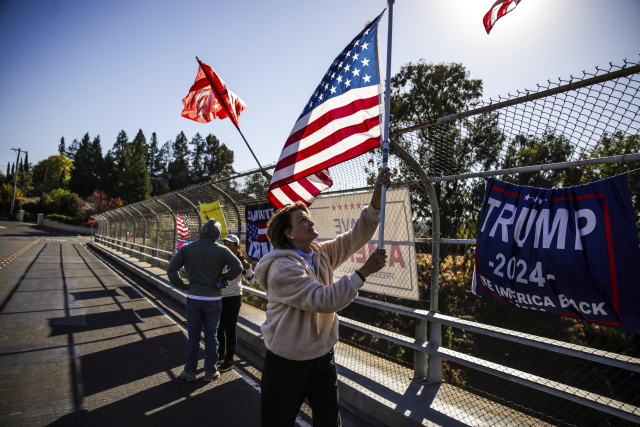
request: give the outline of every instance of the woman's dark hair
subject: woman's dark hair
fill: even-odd
[[[276,249],[291,249],[292,247],[284,232],[286,230],[292,228],[291,214],[298,210],[303,210],[309,215],[308,207],[303,202],[297,202],[297,203],[284,206],[275,213],[270,219],[267,226],[267,236],[272,245]]]

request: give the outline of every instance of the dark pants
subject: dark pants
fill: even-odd
[[[335,369],[334,350],[325,355],[315,359],[304,361],[298,361],[288,360],[267,350],[261,381],[261,427],[293,427],[298,413],[306,397],[313,412],[313,427],[338,427],[342,426],[338,408],[337,374]]]
[[[221,300],[209,301],[197,300],[187,297],[186,310],[188,337],[187,342],[185,345],[185,357],[186,361],[184,369],[188,374],[196,374],[201,333],[204,326],[205,358],[204,366],[205,368],[205,374],[214,374],[217,370],[216,366],[217,358],[217,347],[216,330],[220,318],[221,308]]]
[[[239,313],[242,302],[242,295],[222,298],[222,312],[217,333],[218,344],[219,344],[218,350],[219,360],[232,361],[235,353],[237,339],[236,334],[236,327]]]

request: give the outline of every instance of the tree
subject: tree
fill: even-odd
[[[65,141],[63,136],[60,141],[60,143],[58,147],[59,154],[65,154]]]
[[[114,196],[118,196],[118,188],[120,181],[121,176],[116,164],[115,158],[110,149],[106,155],[103,159],[102,163],[100,177],[101,175],[101,182],[100,187]]]
[[[66,157],[72,160],[75,160],[75,155],[79,147],[79,143],[77,139],[74,139],[71,144],[71,145],[68,146],[66,153]]]
[[[199,133],[195,133],[197,134],[192,138],[191,143],[193,148],[191,151],[191,164],[193,172],[197,177],[202,177],[205,171],[203,165],[203,157],[205,150],[205,141]]]
[[[39,162],[33,169],[33,180],[35,181],[36,191],[40,194],[59,188],[67,188],[74,165],[72,161],[62,154],[51,156]]]
[[[463,64],[432,64],[420,59],[417,64],[407,63],[391,80],[390,125],[392,130],[415,125],[469,109],[478,103],[482,92],[482,80],[471,79]],[[455,124],[441,125],[436,128],[428,128],[400,136],[394,140],[412,154],[429,176],[460,174],[471,171],[480,165],[494,163],[504,138],[499,129],[497,114],[488,113],[462,123],[467,132],[464,137],[459,126]],[[471,201],[481,183],[474,181],[465,181],[441,182],[434,184],[441,211],[441,224],[442,236],[470,234],[464,227],[472,211]],[[430,225],[431,211],[428,198],[423,188],[411,187],[411,195],[414,218]],[[373,185],[380,163],[381,156],[377,148],[371,156],[367,170],[369,183]],[[402,161],[399,167],[393,171],[396,181],[407,181],[417,178],[412,169]]]
[[[6,172],[7,177],[10,176],[11,172],[11,167],[10,160],[7,165],[7,174]]]
[[[121,195],[123,200],[128,204],[148,199],[151,190],[149,172],[146,167],[145,160],[147,153],[147,143],[141,129],[133,140],[128,146],[125,155],[125,166],[123,175]]]
[[[101,174],[103,160],[99,135],[91,143],[87,132],[82,140],[76,153],[76,157],[69,185],[70,189],[83,197],[89,196],[95,189],[99,189],[103,183]]]
[[[24,163],[20,162],[20,171],[18,175],[18,186],[22,188],[27,195],[30,195],[33,191],[33,186],[31,166],[28,160],[28,152],[25,153]]]
[[[13,162],[11,168],[11,173],[12,179],[15,179],[15,162]]]
[[[234,152],[227,148],[225,144],[220,144],[219,140],[213,134],[209,134],[206,138],[206,144],[204,156],[204,167],[205,171],[208,176],[217,176],[228,175],[235,172],[233,168],[234,156]]]
[[[165,165],[162,158],[162,148],[158,147],[157,137],[155,132],[153,132],[148,148],[148,151],[146,159],[146,166],[152,176],[158,175],[163,172]]]
[[[124,169],[125,161],[125,157],[128,144],[128,138],[125,131],[121,130],[117,136],[116,141],[112,149],[113,155],[119,171],[122,172]]]
[[[189,151],[187,138],[182,131],[177,136],[173,143],[172,149],[173,153],[173,159],[168,166],[168,171],[170,175],[171,189],[177,189],[182,188],[187,185],[189,178]]]

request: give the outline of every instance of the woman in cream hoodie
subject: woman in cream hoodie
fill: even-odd
[[[383,268],[387,257],[384,248],[373,253],[361,268],[350,276],[345,276],[334,283],[334,270],[370,241],[378,226],[382,185],[391,186],[391,174],[389,168],[384,168],[378,175],[370,204],[361,211],[360,217],[349,231],[330,241],[314,242],[318,236],[306,205],[299,203],[283,207],[269,220],[267,234],[274,250],[262,258],[255,272],[260,285],[267,293],[266,319],[261,328],[267,350],[261,383],[261,421],[263,427],[294,427],[296,416],[306,397],[313,411],[314,427],[341,425],[338,409],[337,377],[332,346],[338,341],[338,319],[335,313],[347,306],[357,295],[367,276]]]

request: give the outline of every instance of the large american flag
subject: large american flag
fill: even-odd
[[[180,237],[182,238],[186,238],[189,236],[188,225],[188,216],[189,215],[186,214],[182,215],[177,215],[176,217],[177,231]]]
[[[373,22],[366,26],[336,58],[310,98],[288,137],[273,174],[267,196],[276,208],[299,201],[310,205],[321,191],[328,189],[333,183],[327,168],[355,157],[380,146],[382,103],[382,91],[380,85],[377,52],[378,24],[381,18],[381,13]]]

